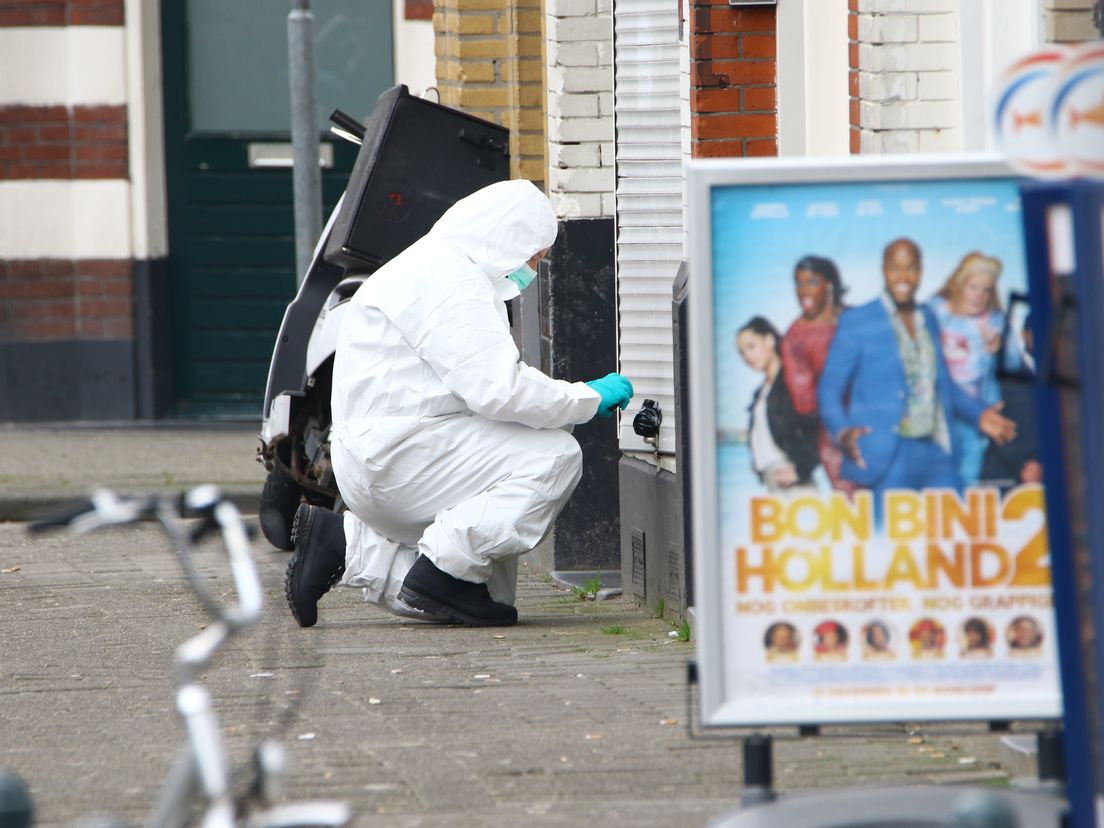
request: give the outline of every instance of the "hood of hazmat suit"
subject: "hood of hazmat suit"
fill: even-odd
[[[412,434],[425,419],[467,413],[539,428],[556,428],[589,421],[596,413],[600,395],[584,384],[555,380],[521,361],[510,332],[504,301],[518,295],[517,287],[505,277],[555,240],[558,224],[547,198],[530,181],[516,180],[495,183],[455,203],[426,235],[367,279],[354,296],[339,334],[333,377],[332,407],[334,434],[371,435],[382,447]]]

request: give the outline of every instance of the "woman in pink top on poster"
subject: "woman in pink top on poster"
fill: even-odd
[[[798,414],[815,414],[817,410],[817,387],[843,306],[844,289],[836,263],[824,257],[807,255],[796,264],[794,274],[795,288],[802,315],[794,321],[782,339],[780,349],[786,385]],[[817,453],[833,488],[850,494],[855,486],[839,476],[843,457],[822,425],[818,430]]]

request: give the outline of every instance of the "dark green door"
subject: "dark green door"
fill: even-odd
[[[268,363],[286,304],[295,293],[293,217],[286,22],[291,0],[162,0],[169,259],[175,415],[181,417],[260,417]],[[314,0],[319,126],[324,132],[330,111],[338,107],[360,119],[369,113],[379,93],[392,85],[392,0]],[[323,139],[323,221],[340,195],[355,159],[356,148],[327,134]]]

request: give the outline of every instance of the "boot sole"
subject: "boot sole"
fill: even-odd
[[[513,626],[517,620],[494,620],[467,614],[437,600],[415,592],[404,586],[400,589],[399,598],[410,606],[423,611],[446,616],[458,624],[477,627]]]
[[[309,627],[315,624],[306,624],[300,617],[296,607],[296,603],[294,599],[294,591],[293,581],[295,578],[295,568],[298,562],[298,555],[294,554],[288,564],[285,575],[285,592],[286,600],[292,615],[295,620],[300,627]]]

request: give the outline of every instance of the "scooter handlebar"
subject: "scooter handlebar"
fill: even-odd
[[[335,109],[329,117],[332,132],[357,144],[361,144],[367,131],[365,126],[353,117],[340,109]]]

